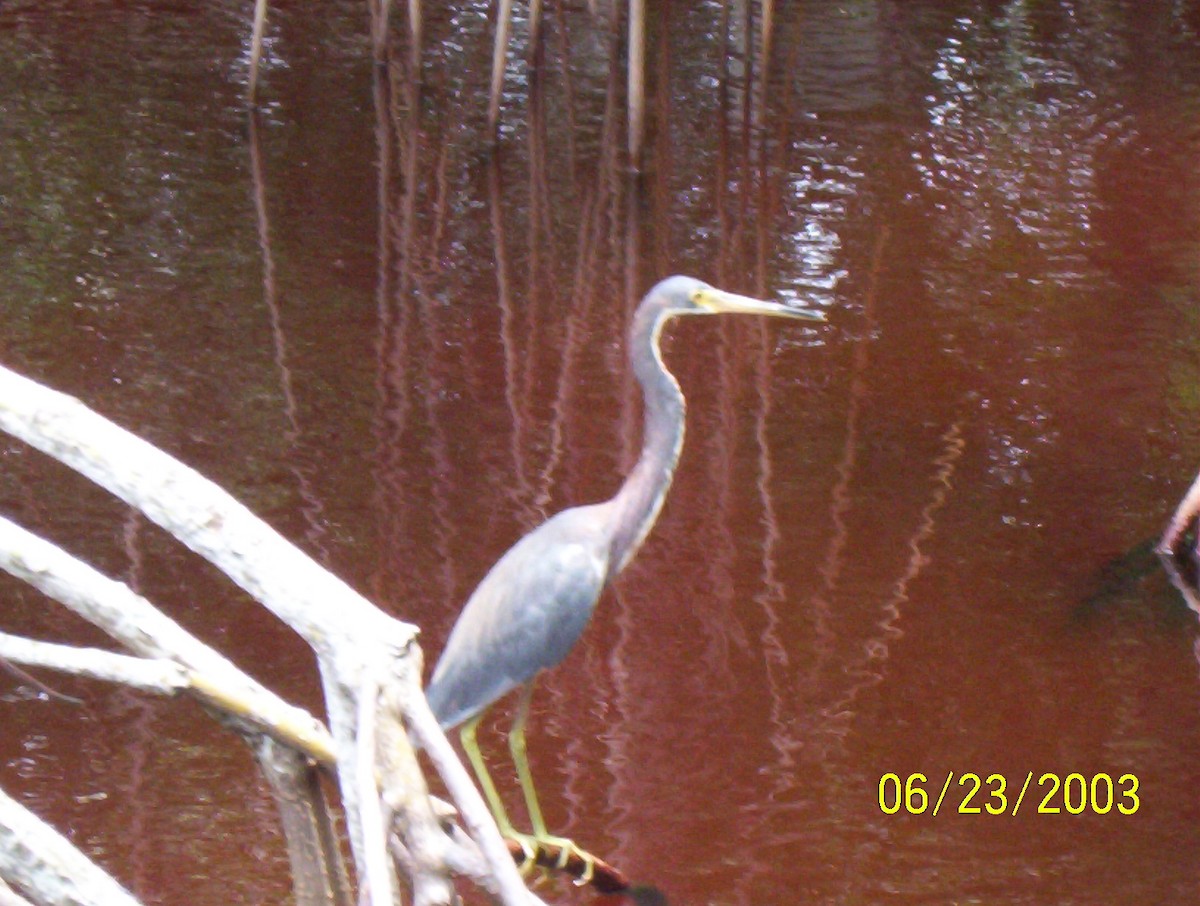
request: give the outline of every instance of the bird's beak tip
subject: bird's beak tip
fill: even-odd
[[[811,309],[787,308],[785,305],[786,311],[782,313],[787,316],[799,319],[822,323],[827,323],[828,319],[826,315],[823,311]]]

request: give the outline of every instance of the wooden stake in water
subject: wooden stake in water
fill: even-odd
[[[256,0],[252,30],[252,40],[248,92],[248,99],[251,104],[256,103],[257,93],[258,67],[261,57],[262,47],[268,3],[268,0]]]
[[[529,14],[529,58],[531,65],[536,66],[540,64],[542,57],[541,51],[542,35],[543,0],[531,0]]]
[[[765,86],[768,76],[771,48],[773,35],[774,15],[774,0],[762,0],[761,6],[760,39],[760,56],[759,69],[761,83]]]
[[[408,9],[413,62],[419,61],[423,26],[421,0],[409,0]]]
[[[499,4],[495,36],[490,99],[488,113],[488,127],[494,138],[497,138],[498,120],[506,65],[506,55],[510,32],[512,8],[512,0],[500,0]]]
[[[645,74],[645,0],[629,0],[628,76],[627,83],[628,125],[628,151],[631,168],[638,172],[641,168],[641,159],[644,134]]]

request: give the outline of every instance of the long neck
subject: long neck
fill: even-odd
[[[629,352],[632,366],[643,392],[644,406],[643,446],[637,463],[610,504],[613,508],[612,524],[615,528],[610,549],[611,577],[620,572],[633,557],[654,524],[670,486],[684,439],[685,401],[678,384],[663,364],[659,347],[659,336],[663,326],[672,314],[655,305],[642,304],[636,312],[631,330]]]

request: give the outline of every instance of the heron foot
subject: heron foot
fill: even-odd
[[[535,838],[539,848],[539,854],[547,861],[553,860],[552,865],[558,871],[566,870],[574,876],[574,883],[580,887],[592,881],[595,869],[596,857],[580,847],[571,839],[558,836],[547,835]],[[557,850],[557,858],[554,858],[554,850]]]
[[[520,873],[523,878],[529,875],[537,863],[538,857],[541,851],[538,841],[533,835],[521,833],[510,828],[503,831],[503,836],[517,845],[521,853],[513,852],[514,859],[519,858],[517,866]]]
[[[580,886],[591,883],[595,875],[598,859],[568,838],[549,835],[540,836],[508,830],[503,834],[510,842],[509,847],[523,877],[528,877],[531,871],[536,867],[555,872],[563,872],[571,876],[574,883]]]

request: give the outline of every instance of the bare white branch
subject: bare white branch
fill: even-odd
[[[359,705],[357,749],[359,790],[362,814],[364,851],[366,855],[367,902],[372,906],[389,906],[397,902],[392,865],[388,857],[385,822],[375,778],[375,752],[376,744],[375,721],[378,706],[379,688],[375,671],[367,669],[363,673],[363,684],[359,691]]]
[[[493,891],[505,906],[521,906],[542,902],[527,889],[489,810],[482,797],[439,725],[424,696],[410,704],[407,713],[413,738],[426,752],[459,810],[470,834],[478,842],[497,886]]]
[[[39,903],[69,904],[73,906],[138,906],[138,901],[115,880],[80,852],[64,837],[6,794],[0,789],[0,876],[24,891],[35,892]]]
[[[189,668],[187,685],[231,715],[238,716],[327,764],[335,761],[334,744],[326,728],[307,711],[291,705],[239,670],[233,663],[195,637],[121,582],[113,581],[86,564],[7,519],[0,517],[0,568],[29,583],[100,628],[129,649],[148,658],[167,659]]]
[[[203,556],[307,640],[317,654],[338,758],[338,772],[351,844],[360,870],[364,869],[354,750],[356,691],[365,651],[378,652],[366,661],[405,658],[415,646],[416,627],[391,618],[295,547],[216,484],[67,395],[49,389],[0,366],[0,427],[77,471],[136,508],[199,555]]]
[[[19,895],[0,878],[0,906],[33,906],[32,903]]]
[[[40,667],[108,682],[119,683],[143,690],[165,695],[173,695],[188,688],[189,682],[186,669],[174,662],[166,659],[150,659],[118,654],[100,649],[71,646],[24,638],[0,632],[0,657],[26,667]]]
[[[0,366],[0,428],[67,465],[131,505],[217,567],[302,636],[324,660],[347,654],[336,642],[379,639],[398,652],[414,640],[417,628],[389,617],[294,546],[217,485],[150,444],[95,413],[74,398],[46,387]]]
[[[400,832],[402,849],[413,855],[414,892],[427,904],[450,902],[454,895],[448,876],[450,863],[471,862],[467,848],[448,839],[434,810],[405,727],[429,753],[452,794],[494,877],[489,886],[506,906],[541,904],[526,888],[486,807],[429,709],[420,687],[420,656],[415,627],[390,617],[297,549],[217,485],[72,399],[0,367],[0,427],[106,488],[209,561],[308,641],[318,658],[332,738],[313,717],[279,700],[131,591],[4,519],[0,519],[0,567],[27,581],[95,623],[139,655],[169,658],[186,667],[188,687],[223,710],[324,762],[336,762],[347,827],[360,878],[366,879],[377,904],[393,902],[394,877],[383,833],[385,817]],[[380,810],[380,788],[389,814]]]

